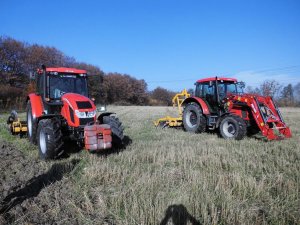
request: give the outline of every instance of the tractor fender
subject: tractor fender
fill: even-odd
[[[30,101],[32,113],[33,118],[38,118],[42,116],[43,114],[44,109],[41,96],[39,95],[37,95],[33,93],[27,96],[27,102]]]
[[[190,98],[186,98],[183,102],[182,105],[183,107],[187,105],[189,103],[194,102],[198,104],[198,106],[199,104],[202,110],[204,115],[209,115],[210,113],[209,109],[207,105],[203,100],[204,99],[202,99],[198,97],[188,97]]]
[[[117,114],[113,112],[103,112],[105,113],[101,113],[97,118],[97,122],[98,120],[101,125],[103,122],[103,118],[104,116],[108,116],[113,114]]]

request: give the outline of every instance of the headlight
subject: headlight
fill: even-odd
[[[75,113],[78,118],[86,118],[87,117],[85,112],[80,112],[79,110],[75,110]]]
[[[75,110],[75,113],[78,118],[91,118],[95,116],[96,114],[96,110],[89,112],[80,112],[79,110]]]
[[[96,110],[90,112],[88,112],[87,117],[92,118],[90,117],[94,117],[96,114]]]

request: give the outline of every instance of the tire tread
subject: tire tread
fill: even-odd
[[[202,109],[201,108],[197,103],[193,102],[189,103],[188,104],[185,108],[183,114],[183,121],[184,129],[187,131],[197,133],[201,133],[205,132],[206,128],[206,119],[203,115]],[[194,129],[189,128],[185,121],[186,118],[184,118],[187,110],[193,110],[197,112],[198,112],[198,116],[200,117],[198,127],[197,127]]]
[[[113,147],[119,147],[123,145],[124,134],[123,133],[124,129],[122,125],[122,124],[117,117],[113,115],[108,115],[110,116],[104,116],[103,119],[103,123],[106,124],[110,125],[112,133],[112,143]]]
[[[247,126],[244,120],[239,116],[234,114],[229,114],[231,115],[225,116],[223,120],[227,118],[231,118],[235,120],[238,124],[239,126],[237,132],[237,133],[232,139],[239,140],[241,140],[246,136],[247,132]],[[220,126],[220,133],[223,138],[231,139],[227,137],[226,136],[222,131],[221,124]],[[221,123],[222,125],[222,120]]]
[[[58,118],[54,117],[55,118],[41,120],[39,123],[38,133],[39,135],[41,133],[39,132],[45,131],[46,133],[50,138],[46,138],[46,144],[47,148],[46,153],[42,153],[42,152],[39,145],[39,150],[40,156],[41,158],[46,160],[50,159],[54,159],[60,156],[63,152],[63,136],[61,130],[60,124],[60,120]],[[38,138],[39,138],[39,136],[38,134]]]

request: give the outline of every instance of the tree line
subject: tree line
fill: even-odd
[[[146,81],[137,79],[127,74],[115,73],[104,73],[98,66],[83,62],[79,62],[74,58],[66,55],[61,51],[54,47],[52,47],[18,41],[10,37],[0,36],[0,107],[9,109],[13,107],[18,109],[24,107],[26,95],[35,90],[34,84],[30,82],[29,75],[44,64],[48,67],[70,67],[84,69],[88,71],[89,77],[88,82],[90,95],[96,99],[96,103],[100,103],[126,105],[172,105],[171,100],[175,93],[162,87],[158,87],[151,91],[148,90]],[[292,106],[300,106],[300,82],[294,86],[290,84],[284,87],[280,86],[278,82],[274,81],[267,81],[258,88],[248,87],[246,90],[251,93],[275,96],[281,105]]]
[[[256,94],[264,96],[272,96],[280,106],[300,107],[300,82],[297,83],[293,85],[292,84],[282,85],[277,81],[275,80],[266,80],[258,87],[254,88],[250,86],[246,87],[246,92],[249,93]]]
[[[18,41],[10,37],[0,36],[0,108],[7,108],[11,107],[22,108],[24,105],[25,99],[27,95],[35,90],[34,84],[30,80],[30,74],[35,71],[43,65],[50,67],[68,67],[85,69],[89,75],[88,83],[90,95],[96,99],[96,103],[116,104],[127,105],[171,105],[171,97],[174,92],[159,87],[149,93],[147,87],[147,83],[143,80],[139,80],[127,74],[115,73],[105,73],[97,66],[83,62],[78,62],[75,58],[67,56],[61,51],[54,47],[45,46]]]

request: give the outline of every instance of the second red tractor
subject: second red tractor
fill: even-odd
[[[176,118],[172,117],[165,117],[160,119],[155,122],[155,126],[183,126],[186,131],[197,133],[201,133],[207,130],[218,130],[221,136],[226,139],[232,139],[241,140],[248,134],[258,133],[259,132],[269,140],[275,140],[291,137],[291,132],[285,123],[281,114],[271,96],[263,96],[243,93],[239,82],[233,78],[212,77],[198,80],[196,83],[195,95],[191,97],[186,91],[176,95],[173,99],[173,104],[178,105],[180,116]]]

